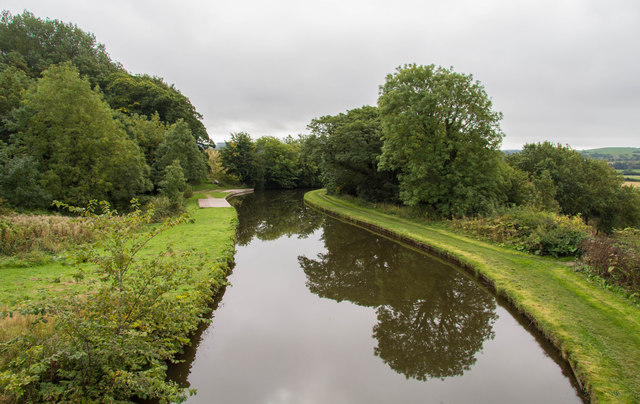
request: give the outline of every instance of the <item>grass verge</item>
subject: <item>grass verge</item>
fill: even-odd
[[[177,251],[198,250],[208,259],[217,263],[227,271],[232,261],[235,250],[234,238],[237,218],[234,208],[197,209],[197,199],[206,198],[206,194],[196,193],[187,202],[187,207],[192,213],[193,221],[181,224],[159,235],[146,246],[142,253],[150,255],[158,254],[168,243],[172,243],[173,249]],[[45,301],[56,295],[72,289],[80,291],[91,288],[92,279],[87,279],[79,282],[74,279],[75,267],[66,264],[63,255],[59,255],[40,260],[31,265],[23,260],[15,260],[8,258],[0,259],[0,275],[3,279],[0,283],[0,309],[17,309],[29,302]],[[208,274],[198,273],[196,277],[201,279]],[[220,197],[224,197],[227,193],[220,193]]]
[[[610,291],[588,282],[583,275],[574,272],[565,260],[539,257],[469,238],[450,231],[437,224],[429,224],[380,212],[337,197],[327,195],[325,189],[305,193],[305,203],[330,215],[427,251],[433,252],[454,261],[490,284],[496,293],[504,297],[535,324],[538,329],[558,348],[573,370],[579,383],[593,402],[609,403],[636,402],[640,396],[640,310],[629,301]]]

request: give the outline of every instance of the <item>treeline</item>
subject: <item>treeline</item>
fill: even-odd
[[[367,106],[336,115],[314,119],[309,126],[311,134],[304,139],[322,183],[330,193],[348,194],[373,202],[392,202],[414,207],[430,217],[456,218],[492,214],[509,207],[524,206],[571,216],[579,215],[601,231],[640,225],[640,195],[637,190],[623,185],[624,179],[605,161],[587,158],[569,147],[547,142],[525,145],[521,151],[507,156],[499,150],[503,135],[499,125],[502,115],[492,110],[492,104],[482,85],[471,76],[432,66],[407,65],[390,74],[381,88],[377,107]]]
[[[27,12],[14,16],[4,10],[0,23],[0,197],[13,207],[32,209],[49,207],[53,199],[80,206],[94,199],[108,201],[117,206],[127,206],[133,197],[175,193],[175,186],[184,191],[187,182],[196,183],[205,178],[209,170],[206,153],[202,149],[211,145],[201,117],[188,98],[173,86],[156,77],[130,74],[118,63],[111,60],[103,45],[98,43],[93,35],[82,31],[75,25],[54,20],[42,20]]]
[[[640,225],[640,196],[639,191],[624,185],[624,179],[605,161],[589,158],[567,146],[547,142],[525,145],[520,152],[506,155],[499,148],[504,135],[500,128],[501,114],[493,110],[491,101],[481,84],[471,76],[434,66],[407,65],[390,74],[381,88],[377,106],[365,106],[336,115],[316,118],[309,125],[310,134],[281,140],[269,136],[254,140],[246,133],[236,133],[220,152],[219,160],[222,167],[241,182],[259,188],[288,188],[324,186],[330,193],[351,195],[371,202],[388,202],[413,207],[424,215],[435,218],[460,218],[492,215],[510,208],[519,207],[571,216],[578,216],[601,231]]]

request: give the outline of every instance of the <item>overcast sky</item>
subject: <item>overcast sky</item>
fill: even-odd
[[[1,7],[16,15],[26,9],[39,17],[71,22],[96,36],[113,58],[133,74],[145,73],[162,77],[189,97],[203,117],[210,136],[215,141],[227,140],[231,132],[246,131],[255,138],[266,135],[282,136],[304,133],[311,118],[335,114],[364,105],[376,105],[379,87],[396,67],[409,63],[449,66],[482,82],[497,111],[503,112],[504,149],[520,148],[523,144],[546,140],[568,144],[577,149],[611,146],[640,146],[640,0],[377,0],[206,0],[156,1],[4,0]]]

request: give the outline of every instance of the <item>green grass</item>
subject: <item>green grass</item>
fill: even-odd
[[[174,249],[178,251],[193,249],[204,254],[210,261],[229,261],[233,258],[235,230],[237,221],[235,208],[218,208],[200,209],[196,207],[197,199],[207,197],[203,194],[194,192],[194,196],[187,201],[187,208],[191,210],[195,222],[181,224],[159,235],[146,246],[142,254],[151,255],[160,253],[168,243],[172,243]],[[61,293],[67,292],[71,289],[81,291],[90,289],[93,281],[89,278],[77,283],[72,275],[77,272],[74,267],[64,264],[64,259],[52,257],[51,262],[32,265],[20,260],[3,258],[0,263],[0,275],[3,279],[0,283],[0,308],[16,309],[27,302],[43,301]],[[195,277],[203,277],[207,274],[201,273]],[[217,194],[226,195],[226,193],[214,193]]]
[[[640,309],[621,296],[587,281],[584,276],[573,271],[567,261],[534,256],[470,238],[451,231],[436,223],[430,224],[381,212],[358,204],[352,201],[326,195],[326,190],[308,192],[304,198],[308,204],[350,222],[433,251],[451,259],[488,281],[499,295],[506,297],[515,307],[534,322],[537,327],[559,350],[571,366],[577,378],[593,402],[619,403],[636,402],[640,396]]]

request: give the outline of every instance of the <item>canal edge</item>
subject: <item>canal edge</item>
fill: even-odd
[[[496,288],[494,281],[472,265],[456,255],[447,251],[380,226],[348,216],[313,203],[307,198],[305,193],[304,203],[316,210],[333,218],[356,226],[407,245],[420,251],[434,255],[458,266],[479,280],[496,296],[502,299],[511,307],[531,322],[532,326],[558,351],[560,355],[570,368],[574,378],[585,398],[592,402],[596,402],[594,395],[584,386],[590,386],[586,376],[581,377],[575,362],[569,356],[568,352],[562,347],[552,331],[542,329],[539,325],[539,321],[529,312],[518,305],[516,301],[507,293]],[[328,201],[323,195],[317,194],[318,198]]]

